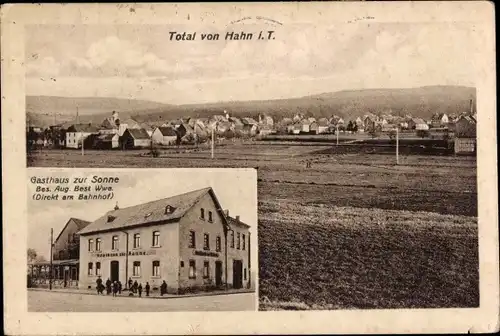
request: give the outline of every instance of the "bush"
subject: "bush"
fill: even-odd
[[[154,148],[152,150],[151,148],[150,155],[155,158],[156,158],[160,156],[160,151],[158,149]]]
[[[426,138],[430,136],[430,132],[427,130],[417,130],[416,133],[417,136],[421,138]]]

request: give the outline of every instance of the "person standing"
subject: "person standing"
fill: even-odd
[[[122,290],[122,285],[121,281],[118,281],[118,294],[121,294]]]
[[[137,288],[138,290],[139,297],[143,296],[142,295],[142,291],[143,287],[142,289],[142,284],[139,284]]]
[[[99,276],[97,280],[96,279],[96,284],[97,294],[102,294],[102,280],[100,276]]]
[[[118,288],[118,284],[115,280],[112,285],[112,294],[115,298],[117,296]]]
[[[146,282],[145,290],[146,294],[146,296],[149,296],[150,290],[150,286],[148,282]]]
[[[160,287],[161,292],[161,296],[162,296],[167,293],[167,285],[164,279]]]
[[[133,292],[136,293],[137,293],[138,285],[137,281],[134,281],[133,286]]]
[[[128,283],[128,290],[131,291],[132,290],[132,286],[133,282],[131,278],[129,278]]]
[[[106,282],[106,286],[107,294],[108,296],[111,292],[111,287],[112,283],[109,278],[108,278]]]

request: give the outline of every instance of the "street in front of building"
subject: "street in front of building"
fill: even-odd
[[[188,297],[180,297],[164,299],[159,299],[131,297],[119,297],[57,292],[37,291],[28,291],[28,312],[148,312],[171,311],[252,311],[256,310],[256,293],[237,293],[221,295],[200,296]]]

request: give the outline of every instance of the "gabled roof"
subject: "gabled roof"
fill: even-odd
[[[467,115],[462,115],[457,121],[457,122],[463,119],[470,123],[476,124],[476,121],[473,116]]]
[[[55,242],[57,242],[61,235],[66,229],[70,222],[73,221],[77,227],[77,232],[83,229],[91,223],[90,221],[86,221],[81,219],[75,218],[74,219],[73,217],[68,220],[63,228],[55,240]]]
[[[158,127],[159,132],[164,136],[177,136],[177,134],[174,128],[172,127]]]
[[[89,123],[85,124],[74,124],[68,127],[67,132],[80,132],[91,133],[96,132],[98,131],[96,127]]]
[[[227,221],[230,226],[237,225],[241,225],[247,227],[247,228],[251,227],[247,224],[230,216],[226,216]]]
[[[249,125],[258,124],[258,122],[252,118],[246,117],[241,119],[243,124],[245,125]]]
[[[136,128],[132,129],[127,128],[126,132],[128,132],[133,138],[137,140],[140,139],[148,139],[150,138],[149,135],[146,130],[142,129],[143,128],[135,129]]]
[[[204,196],[209,193],[213,199],[220,214],[227,226],[226,218],[212,188],[209,187],[166,198],[125,208],[109,211],[78,233],[82,235],[99,232],[116,230],[162,222],[167,223],[177,222]],[[165,211],[166,206],[173,207],[173,212],[167,214]],[[109,215],[115,218],[109,223],[108,221]]]
[[[421,118],[412,118],[411,120],[416,124],[426,124],[426,122]]]
[[[98,136],[97,135],[97,140],[100,141],[111,141],[114,139],[112,138],[118,137],[118,134],[103,134]]]

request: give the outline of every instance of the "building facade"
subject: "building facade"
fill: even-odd
[[[94,288],[99,275],[103,280],[121,281],[125,288],[128,278],[144,285],[148,282],[153,290],[158,289],[164,280],[167,284],[167,290],[171,293],[180,293],[194,289],[229,288],[241,288],[248,287],[250,283],[250,237],[248,225],[229,218],[220,205],[212,188],[206,188],[184,194],[122,209],[116,208],[98,219],[80,232],[80,288]]]

